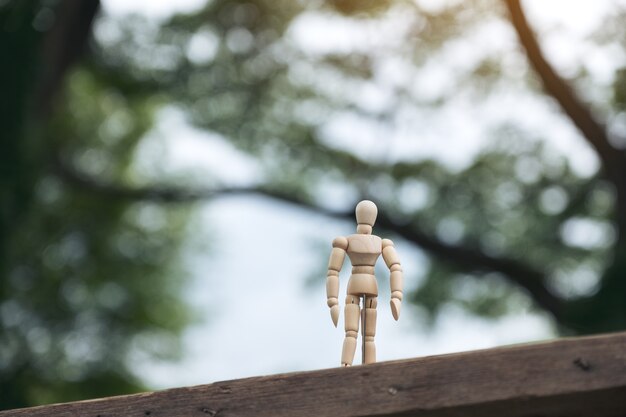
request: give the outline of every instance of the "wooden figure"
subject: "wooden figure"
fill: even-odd
[[[390,272],[391,299],[390,304],[393,317],[398,321],[403,294],[403,273],[397,253],[391,240],[372,235],[372,229],[377,216],[377,207],[372,201],[363,200],[356,207],[357,233],[346,237],[338,237],[332,242],[333,247],[328,266],[326,286],[327,300],[333,323],[336,328],[339,315],[338,295],[339,287],[339,273],[342,267],[346,252],[352,264],[352,273],[348,283],[345,307],[345,333],[341,362],[342,366],[351,366],[354,358],[359,328],[359,317],[361,320],[361,331],[363,338],[363,363],[367,364],[376,362],[376,353],[374,340],[376,327],[376,314],[378,287],[374,273],[376,261],[381,254]],[[362,308],[359,304],[363,300]]]

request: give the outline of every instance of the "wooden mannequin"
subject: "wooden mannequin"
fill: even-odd
[[[353,266],[348,284],[345,311],[345,336],[342,353],[341,364],[345,366],[351,366],[354,358],[359,327],[359,315],[364,324],[361,330],[364,334],[363,363],[373,363],[377,360],[374,341],[376,326],[376,314],[378,287],[374,272],[375,263],[381,254],[390,272],[391,299],[390,304],[394,319],[398,321],[403,294],[403,272],[392,241],[371,234],[377,215],[377,207],[372,201],[364,200],[356,205],[357,233],[346,237],[338,237],[332,242],[333,247],[329,262],[326,282],[327,300],[333,323],[336,328],[339,315],[338,295],[339,287],[339,273],[342,267],[346,252]],[[359,305],[363,298],[363,310]]]

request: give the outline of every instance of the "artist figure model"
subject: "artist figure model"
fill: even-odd
[[[363,350],[363,363],[367,364],[376,362],[376,354],[374,341],[376,326],[376,314],[378,287],[374,273],[376,261],[381,254],[390,271],[391,301],[391,309],[394,319],[398,321],[403,294],[403,274],[397,253],[391,240],[372,235],[372,229],[377,216],[377,206],[372,202],[364,199],[356,207],[357,233],[346,237],[338,237],[332,242],[333,247],[329,262],[326,282],[327,300],[333,322],[336,327],[339,315],[338,295],[339,287],[339,275],[346,252],[352,264],[352,273],[348,282],[345,306],[345,333],[341,362],[342,366],[351,366],[355,355],[360,316],[362,321]],[[359,307],[362,298],[363,308]]]

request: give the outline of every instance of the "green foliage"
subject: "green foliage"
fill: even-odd
[[[4,59],[2,127],[6,127],[2,150],[2,224],[0,262],[0,409],[134,392],[146,389],[130,368],[131,356],[146,355],[166,359],[179,355],[179,333],[192,317],[181,299],[181,290],[186,274],[178,258],[178,249],[189,214],[189,208],[120,200],[92,190],[78,189],[58,174],[57,157],[101,179],[131,182],[141,180],[132,168],[133,155],[138,142],[152,125],[152,117],[159,100],[123,90],[110,80],[103,81],[95,72],[79,69],[67,77],[63,100],[59,100],[50,120],[43,123],[32,113],[40,37],[30,24],[40,7],[21,2],[4,7],[1,21]],[[12,21],[16,29],[7,28]]]
[[[160,80],[161,92],[185,111],[195,126],[220,134],[262,163],[271,187],[290,191],[297,200],[314,201],[327,184],[341,184],[346,195],[366,195],[376,199],[395,223],[424,232],[449,245],[472,248],[493,257],[509,259],[542,272],[542,284],[571,307],[596,296],[614,262],[615,235],[613,189],[600,175],[583,176],[573,171],[568,161],[543,144],[550,138],[530,134],[517,125],[496,125],[491,131],[491,144],[466,167],[452,169],[437,160],[383,157],[358,153],[359,138],[353,138],[352,147],[342,145],[328,130],[328,120],[342,116],[390,133],[399,123],[397,114],[422,115],[443,108],[461,94],[478,101],[510,88],[536,89],[537,83],[522,71],[512,77],[499,55],[487,52],[450,75],[450,87],[429,99],[413,93],[405,81],[385,85],[377,76],[382,54],[404,58],[407,81],[419,77],[419,68],[454,55],[456,45],[479,34],[486,24],[502,24],[503,8],[485,0],[426,11],[414,3],[329,2],[322,5],[313,3],[297,11],[295,4],[212,1],[206,9],[193,16],[179,16],[166,23],[149,42],[138,41],[130,48],[126,37],[95,54],[104,63],[111,61],[110,55],[123,55],[123,51],[173,47],[178,51]],[[413,298],[433,317],[448,302],[456,302],[473,313],[492,318],[516,308],[528,308],[527,293],[506,276],[488,278],[488,268],[455,266],[455,262],[434,257]],[[297,46],[292,30],[303,16],[322,16],[330,21],[337,19],[365,31],[368,24],[383,26],[401,13],[410,29],[398,29],[390,51],[384,45],[364,50],[357,45],[348,51],[309,52]],[[596,318],[592,325],[569,311],[560,318],[564,331],[593,331],[623,328],[626,324],[619,313]],[[394,98],[392,107],[371,110],[360,99],[362,89],[381,83]],[[572,231],[586,227],[602,230],[602,238],[595,242],[581,242]],[[200,38],[213,52],[198,60],[192,47]],[[117,70],[127,71],[135,65],[132,59],[117,61]],[[621,91],[620,77],[616,78],[616,91]]]

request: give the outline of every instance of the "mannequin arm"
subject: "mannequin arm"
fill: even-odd
[[[382,242],[383,251],[382,252],[384,260],[391,273],[390,277],[391,295],[390,303],[393,316],[395,320],[399,320],[401,306],[401,302],[403,298],[403,271],[396,251],[393,242],[388,239],[384,239]]]
[[[348,240],[344,237],[339,237],[334,240],[332,245],[333,247],[329,262],[326,283],[327,303],[330,308],[331,317],[334,325],[337,326],[339,314],[338,298],[339,284],[339,273],[342,267],[348,245]]]

